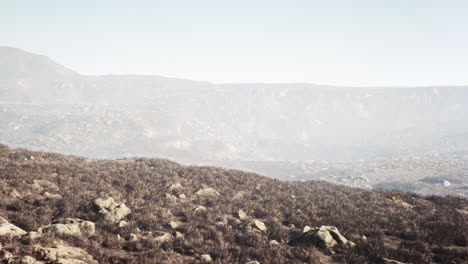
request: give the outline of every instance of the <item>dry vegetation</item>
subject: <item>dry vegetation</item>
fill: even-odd
[[[69,244],[87,251],[100,263],[202,263],[202,254],[209,254],[214,263],[245,263],[253,260],[262,263],[383,263],[383,257],[409,263],[468,263],[468,214],[468,201],[462,198],[433,196],[425,197],[410,193],[354,189],[322,182],[284,182],[246,172],[209,167],[183,166],[169,161],[157,159],[91,160],[70,156],[8,148],[0,145],[0,215],[28,232],[66,217],[78,218],[96,222],[96,233],[88,237],[45,235],[37,239],[0,237],[0,244],[14,254],[31,254],[34,244],[47,244],[56,239],[64,240]],[[292,246],[287,243],[300,236],[303,226],[335,225],[345,237],[356,243],[355,247],[337,247],[334,254],[306,245]],[[116,201],[125,203],[133,212],[125,218],[129,225],[121,227],[104,219],[88,205],[97,197],[113,197]],[[41,190],[34,189],[33,180],[47,180],[60,188],[52,193],[61,195],[62,199],[51,199]],[[247,232],[249,219],[257,219],[266,224],[267,232]],[[159,241],[144,238],[150,236],[148,232],[164,232],[170,234],[170,239]],[[206,197],[194,194],[199,190],[208,187],[214,188],[220,194]],[[240,220],[234,214],[240,209],[247,213],[247,220]],[[176,226],[169,225],[171,221],[177,222]],[[271,245],[273,239],[280,243]],[[173,187],[178,182],[182,187]],[[203,205],[207,210],[199,210]]]

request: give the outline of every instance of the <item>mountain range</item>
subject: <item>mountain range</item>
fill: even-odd
[[[379,161],[383,164],[395,159],[416,160],[438,160],[441,156],[450,161],[452,153],[466,152],[468,145],[468,87],[343,87],[303,83],[263,84],[219,84],[147,75],[115,75],[93,76],[80,74],[63,66],[44,56],[9,47],[0,47],[0,141],[5,144],[39,150],[53,151],[96,158],[112,158],[137,156],[169,158],[186,164],[205,164],[246,169],[268,174],[272,169],[259,169],[251,163],[274,164],[312,164],[336,162],[357,164],[363,161]],[[424,171],[404,180],[410,182],[442,175],[441,181],[434,185],[437,193],[466,195],[467,180],[464,164],[457,173],[455,181],[456,188],[449,188],[441,183],[446,175]],[[315,178],[309,170],[300,177],[290,169],[280,174],[274,173],[277,178],[303,180]],[[392,171],[371,182],[364,182],[360,187],[371,187],[390,180]],[[360,180],[345,181],[343,177],[330,180],[359,186]]]

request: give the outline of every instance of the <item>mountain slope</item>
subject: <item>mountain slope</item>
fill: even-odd
[[[218,166],[237,164],[239,169],[249,169],[248,162],[286,163],[290,162],[333,161],[386,160],[391,163],[393,159],[410,156],[424,157],[428,154],[435,155],[468,150],[468,116],[468,87],[429,87],[383,88],[343,87],[309,84],[216,84],[155,76],[123,75],[88,76],[75,73],[45,57],[10,48],[0,48],[0,142],[14,146],[101,158],[139,156],[168,158],[190,164],[212,164]],[[435,186],[434,193],[459,194],[454,188]],[[371,183],[377,186],[392,179],[383,178]],[[428,174],[407,180],[413,181],[432,176]],[[461,189],[468,184],[466,180],[460,183]],[[279,178],[289,178],[288,174],[275,176]],[[418,187],[414,191],[426,192]],[[258,169],[260,173],[269,171]]]
[[[15,238],[0,236],[3,255],[9,252],[16,258],[27,255],[40,259],[47,257],[46,250],[82,250],[79,257],[104,263],[202,263],[211,258],[214,263],[246,263],[251,260],[266,263],[384,263],[386,258],[412,263],[463,263],[467,261],[468,200],[452,197],[422,197],[415,194],[385,191],[370,191],[333,185],[323,182],[283,182],[245,172],[208,167],[182,166],[166,160],[137,158],[117,160],[97,160],[17,149],[0,146],[0,216],[29,233]],[[343,236],[354,242],[355,246],[336,246],[327,250],[306,241],[301,245],[294,242],[300,240],[305,226],[330,226],[336,226]],[[98,211],[96,198],[111,198],[117,202],[116,206]],[[86,219],[74,234],[60,233],[63,227]],[[53,229],[46,226],[56,222],[63,223]],[[39,229],[44,233],[30,233]],[[81,229],[95,225],[93,229]],[[124,222],[115,221],[116,216]],[[106,200],[106,204],[115,204]]]

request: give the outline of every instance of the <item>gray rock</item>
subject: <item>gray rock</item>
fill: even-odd
[[[169,225],[171,229],[176,229],[182,226],[183,224],[182,222],[176,221],[170,221],[168,225]]]
[[[13,190],[9,193],[9,196],[13,198],[17,198],[21,199],[22,197],[20,193],[15,189],[11,189]]]
[[[177,183],[173,184],[169,187],[169,191],[170,191],[182,188],[182,185],[180,183]]]
[[[61,189],[56,185],[56,184],[49,181],[43,180],[35,180],[34,179],[33,184],[35,187],[39,186],[41,190],[42,189],[46,189],[50,191],[57,192]]]
[[[37,256],[48,263],[53,262],[53,263],[70,264],[98,264],[89,253],[79,248],[68,246],[61,244],[59,244],[53,247],[43,247],[39,245],[34,246],[34,251]]]
[[[138,236],[135,234],[131,233],[130,236],[129,240],[132,241],[137,241],[138,240]]]
[[[281,244],[279,242],[275,240],[271,240],[269,243],[269,245],[275,246]]]
[[[176,232],[176,238],[181,239],[185,238],[184,237],[184,235],[182,233],[178,232]]]
[[[17,264],[15,263],[19,264],[43,264],[44,262],[36,260],[36,259],[30,256],[25,256],[21,258],[14,263]]]
[[[97,198],[94,202],[94,204],[99,213],[106,219],[112,222],[118,222],[124,218],[126,216],[132,212],[124,203],[119,203],[121,204],[116,203],[112,197],[109,197],[106,199]]]
[[[196,195],[200,197],[215,197],[221,195],[216,190],[210,187],[208,188],[201,189],[196,192]]]
[[[166,193],[166,199],[167,199],[173,203],[176,203],[178,201],[178,197],[175,196],[171,194]]]
[[[204,254],[200,256],[201,260],[204,262],[211,262],[213,261],[211,256],[208,254]]]
[[[122,227],[121,228],[129,225],[130,224],[126,221],[121,221],[118,223],[118,227]]]
[[[9,251],[3,250],[0,249],[0,263],[8,263],[8,264],[13,262],[14,258],[13,253],[12,255]]]
[[[174,239],[174,238],[171,234],[163,232],[158,232],[158,234],[154,237],[154,241],[159,242],[159,243],[168,242]]]
[[[62,235],[85,236],[89,236],[95,234],[95,224],[92,222],[74,218],[67,218],[59,220],[59,223],[49,225],[39,228],[38,231],[40,233],[52,233]]]
[[[9,236],[13,237],[18,236],[22,236],[27,234],[27,232],[16,226],[8,222],[5,218],[1,217],[0,218],[0,236]]]
[[[237,218],[241,220],[244,220],[248,218],[246,213],[242,210],[241,209],[239,210],[233,215]]]
[[[246,231],[251,232],[265,232],[267,229],[266,225],[262,222],[258,220],[254,219],[247,224]]]
[[[43,194],[47,199],[54,200],[60,200],[64,198],[59,194],[52,194],[48,192],[44,192],[44,194]]]
[[[331,249],[337,245],[341,245],[353,247],[355,244],[344,237],[340,233],[336,227],[332,226],[326,226],[316,227],[312,228],[307,225],[303,230],[303,234],[297,239],[290,242],[291,245],[300,244],[308,244],[319,247],[324,248]]]
[[[194,210],[195,213],[199,213],[207,211],[207,208],[204,206],[201,205],[197,206]]]

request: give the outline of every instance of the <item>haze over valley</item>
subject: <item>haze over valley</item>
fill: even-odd
[[[410,190],[427,194],[433,193],[467,195],[467,174],[466,153],[468,146],[468,86],[397,87],[342,87],[303,83],[241,84],[220,84],[146,75],[115,75],[93,76],[80,74],[43,55],[36,55],[13,47],[0,47],[0,140],[5,144],[33,149],[73,154],[96,158],[116,158],[134,156],[161,157],[189,164],[205,164],[251,170],[283,179],[305,180],[320,179],[366,188],[385,187],[405,190],[405,184],[412,184]],[[370,162],[376,171],[386,171],[372,176],[360,169],[356,173],[356,167],[369,167]],[[337,174],[320,174],[311,171],[335,169],[340,166],[342,172]],[[400,169],[407,172],[404,177],[393,177],[402,174],[389,164],[394,164]],[[433,177],[438,179],[429,183],[420,180]],[[420,164],[417,170],[412,164],[415,159]],[[446,165],[433,169],[438,162]],[[449,180],[450,186],[442,183]]]

